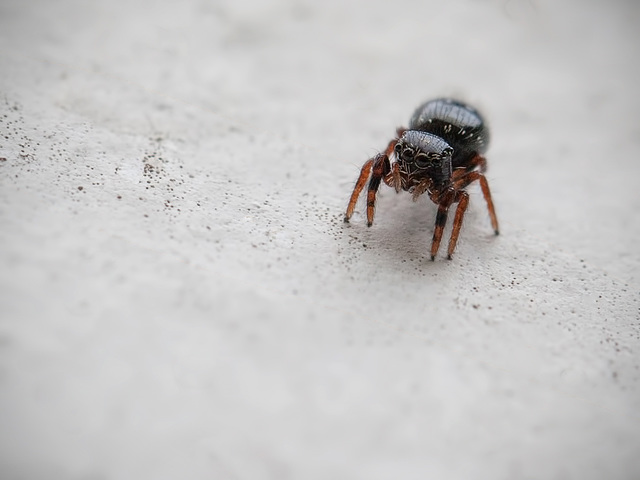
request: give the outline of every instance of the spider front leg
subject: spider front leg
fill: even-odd
[[[496,235],[499,235],[499,227],[494,205],[488,183],[486,178],[482,173],[475,171],[467,173],[454,180],[453,184],[456,190],[465,188],[474,181],[478,180],[484,197],[487,204],[492,226]]]
[[[344,222],[348,223],[354,211],[356,204],[358,198],[369,176],[374,162],[374,158],[370,159],[362,166],[360,174],[356,183],[348,204],[347,210],[344,217]]]
[[[463,220],[469,201],[469,196],[465,191],[459,190],[450,190],[442,199],[438,206],[438,211],[436,216],[436,220],[431,250],[431,261],[435,260],[440,245],[447,219],[450,206],[454,203],[458,203],[454,219],[452,232],[449,243],[447,259],[452,259],[452,255],[455,250]]]
[[[367,178],[371,175],[367,192],[367,222],[368,226],[372,226],[375,207],[376,194],[380,184],[381,180],[391,172],[391,168],[388,156],[385,154],[379,154],[367,161],[363,166],[351,196],[344,218],[344,222],[349,222],[356,206],[357,200],[365,185]]]
[[[367,226],[369,227],[372,225],[374,216],[375,208],[376,194],[382,179],[391,172],[390,160],[386,154],[379,154],[374,160],[372,168],[372,173],[367,192],[367,206],[366,210],[367,216]]]
[[[373,167],[380,157],[386,157],[386,169],[381,177],[387,185],[392,186],[399,192],[401,185],[400,177],[397,167],[392,173],[390,166],[388,157],[390,157],[399,139],[406,130],[403,126],[396,129],[397,136],[389,142],[384,154],[380,154],[370,159],[362,166],[361,171],[351,196],[343,221],[348,223],[354,211],[359,196],[363,189],[367,179],[369,176]],[[369,219],[369,206],[367,206],[367,214],[370,227],[373,218],[373,211]],[[374,194],[374,204],[375,202],[375,192]]]
[[[487,161],[485,157],[478,154],[476,154],[470,161],[466,169],[467,172],[473,171],[475,168],[479,168],[479,171],[484,174],[487,169]]]
[[[453,228],[448,247],[448,259],[452,259],[452,255],[455,250],[463,220],[469,201],[469,196],[467,192],[463,191],[457,191],[456,196],[454,201],[458,203],[454,219]]]
[[[439,205],[437,214],[436,219],[436,224],[433,236],[431,250],[431,260],[434,261],[441,242],[442,236],[446,222],[448,214],[448,205]]]
[[[447,198],[445,198],[442,203],[438,203],[438,209],[436,217],[435,226],[432,242],[431,251],[431,260],[434,261],[440,245],[445,225],[447,220],[449,208],[452,202]]]

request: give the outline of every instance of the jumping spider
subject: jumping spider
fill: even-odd
[[[416,109],[410,120],[408,128],[397,128],[397,137],[390,141],[384,153],[377,154],[363,165],[349,202],[343,221],[348,222],[352,215],[358,198],[370,175],[367,193],[367,225],[371,226],[373,222],[376,196],[381,181],[399,192],[404,190],[412,194],[414,201],[425,192],[438,207],[431,249],[431,259],[434,260],[439,248],[449,209],[452,204],[458,203],[448,248],[448,258],[451,259],[456,246],[464,215],[469,202],[469,195],[465,190],[468,185],[477,180],[487,204],[492,226],[496,235],[499,231],[498,223],[487,180],[484,175],[488,163],[483,155],[487,148],[489,140],[489,131],[482,117],[477,110],[457,100],[442,98],[426,102]],[[389,159],[393,154],[395,160],[392,164]]]

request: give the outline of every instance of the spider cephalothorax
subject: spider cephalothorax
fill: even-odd
[[[409,130],[404,132],[395,145],[394,150],[395,156],[399,165],[399,171],[405,175],[401,175],[411,181],[412,185],[407,185],[405,189],[408,190],[425,179],[431,179],[435,188],[441,188],[450,182],[452,171],[452,159],[453,149],[442,139],[429,133],[413,130]]]
[[[397,129],[397,137],[390,141],[385,152],[370,159],[363,165],[349,202],[344,221],[348,222],[354,211],[357,199],[370,175],[367,193],[367,222],[370,227],[373,222],[376,194],[382,180],[398,192],[402,190],[410,192],[415,199],[426,192],[438,208],[431,250],[432,261],[438,251],[449,209],[452,204],[458,203],[448,250],[449,259],[454,252],[465,212],[470,200],[465,188],[477,179],[487,203],[493,229],[498,234],[498,224],[487,180],[484,175],[486,160],[482,155],[488,146],[489,132],[481,115],[473,108],[461,102],[450,99],[437,99],[425,103],[416,109],[410,121],[408,129],[402,128]],[[391,164],[390,156],[396,160]]]

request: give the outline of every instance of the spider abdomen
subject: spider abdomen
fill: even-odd
[[[489,130],[481,114],[474,108],[457,100],[445,98],[440,98],[424,103],[416,109],[409,122],[409,130],[416,130],[430,133],[444,139],[453,149],[452,164],[453,168],[467,167],[469,162],[475,155],[484,153],[487,149],[489,142]]]

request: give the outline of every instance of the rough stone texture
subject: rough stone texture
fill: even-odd
[[[640,7],[634,2],[524,0],[436,2],[383,1],[108,2],[2,0],[0,10],[0,469],[6,479],[457,479],[640,479],[640,259],[639,64],[637,54]],[[480,107],[492,126],[489,177],[503,233],[494,238],[478,186],[470,188],[472,200],[455,259],[428,260],[435,208],[425,197],[416,202],[385,187],[380,195],[375,225],[365,228],[362,203],[349,226],[341,218],[361,163],[383,146],[422,100],[454,94]]]

